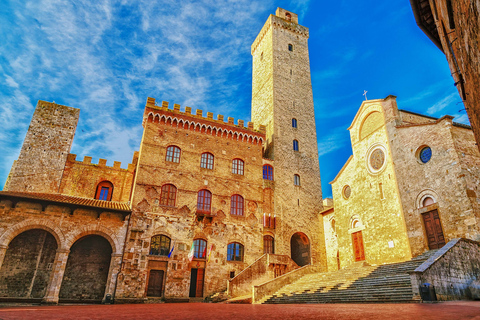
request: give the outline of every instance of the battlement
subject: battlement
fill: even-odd
[[[213,117],[213,113],[208,112],[206,117],[203,116],[203,110],[197,109],[193,115],[191,107],[186,106],[184,112],[180,111],[180,105],[175,104],[173,109],[169,109],[169,103],[165,101],[162,101],[162,106],[157,106],[154,98],[148,97],[146,105],[143,124],[147,121],[158,122],[170,122],[171,124],[176,123],[177,126],[186,126],[201,130],[203,127],[206,131],[209,128],[217,132],[238,131],[244,133],[245,135],[252,135],[257,136],[263,142],[265,138],[266,128],[264,125],[260,125],[255,129],[253,122],[248,122],[245,128],[243,120],[238,120],[238,124],[235,125],[234,118],[230,117],[227,118],[227,122],[224,121],[224,116],[219,114],[216,120]]]
[[[309,39],[309,28],[305,27],[298,24],[298,15],[296,14],[281,8],[277,8],[275,15],[270,15],[266,22],[257,36],[251,47],[252,56],[258,46],[259,45],[270,28],[270,27],[274,25],[286,29],[303,36]]]
[[[118,170],[125,171],[134,171],[136,166],[136,160],[138,160],[138,152],[136,152],[137,156],[136,158],[134,153],[133,163],[128,164],[128,165],[127,169],[125,169],[121,168],[121,162],[115,160],[113,166],[108,166],[106,165],[107,161],[106,159],[99,159],[98,164],[92,163],[92,157],[90,156],[84,156],[83,160],[81,161],[77,161],[76,157],[78,156],[75,154],[68,154],[67,158],[67,162],[73,162],[77,164],[90,165]]]

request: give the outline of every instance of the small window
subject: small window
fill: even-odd
[[[273,254],[274,254],[274,239],[273,237],[269,235],[265,235],[264,238],[264,253]]]
[[[260,60],[263,60],[263,51],[260,56]]]
[[[169,255],[171,239],[168,237],[164,235],[158,235],[151,238],[150,249],[150,255],[168,256]]]
[[[263,179],[266,180],[274,180],[273,175],[273,167],[271,165],[265,164],[263,167]]]
[[[421,149],[419,153],[419,158],[421,162],[425,164],[425,163],[429,162],[432,156],[432,151],[430,147],[426,146]]]
[[[288,12],[285,14],[286,18],[287,21],[291,21],[291,17],[292,18],[290,13]]]
[[[239,159],[234,159],[232,163],[232,173],[235,174],[243,175],[244,173],[244,164],[243,160]]]
[[[213,169],[214,161],[214,156],[210,153],[203,153],[201,156],[201,168],[204,168],[212,170]]]
[[[97,186],[95,197],[95,199],[106,201],[111,201],[112,196],[113,192],[113,185],[111,182],[107,181],[101,181]]]
[[[230,261],[243,261],[243,258],[244,248],[242,244],[234,242],[236,243],[232,243],[228,244],[227,251],[227,260]]]
[[[288,44],[288,49],[289,51],[293,51],[293,45],[292,44]]]
[[[174,185],[170,184],[167,184],[162,186],[160,204],[162,205],[171,206],[175,206],[176,195],[177,189]]]
[[[233,215],[237,215],[242,216],[244,215],[244,200],[242,196],[238,195],[233,195],[231,198],[231,212],[229,212]]]
[[[203,213],[206,214],[210,214],[211,212],[211,203],[212,193],[207,190],[201,190],[198,192],[197,201],[197,212]]]
[[[451,30],[455,29],[455,25],[453,13],[452,1],[450,0],[446,0],[446,4],[448,17],[449,23],[449,27]]]
[[[176,146],[169,146],[167,149],[166,157],[166,161],[177,163],[179,163],[180,157],[180,148]]]
[[[293,118],[292,121],[292,126],[293,128],[297,128],[297,119]]]
[[[294,177],[294,185],[299,186],[300,186],[300,176],[297,174],[295,174]]]
[[[293,150],[295,151],[299,151],[299,144],[297,140],[293,140]]]
[[[194,250],[193,248],[194,254],[194,258],[201,259],[205,259],[206,257],[207,243],[205,240],[201,239],[197,239],[195,240],[194,240],[193,244]]]

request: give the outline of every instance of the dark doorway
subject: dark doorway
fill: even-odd
[[[55,258],[57,247],[57,242],[53,235],[46,231],[41,229],[33,229],[22,233],[17,236],[9,243],[2,266],[0,270],[0,297],[37,298],[43,298],[45,294]]]
[[[310,264],[310,246],[308,237],[302,233],[295,233],[291,239],[291,257],[297,265],[302,266]]]
[[[365,260],[365,255],[363,241],[362,231],[357,231],[359,232],[352,233],[353,250],[354,250],[355,261],[361,261]]]
[[[157,297],[161,297],[163,292],[163,285],[164,271],[162,270],[150,270],[149,275],[148,287],[147,292],[147,296]]]
[[[191,271],[191,277],[190,290],[189,297],[203,297],[204,274],[205,269],[200,269],[192,268]]]
[[[435,249],[442,248],[445,244],[445,240],[442,229],[437,209],[422,214],[424,222],[426,232],[427,236],[428,244],[430,250]]]
[[[59,295],[60,300],[67,301],[82,301],[86,300],[101,301],[105,292],[108,274],[110,265],[112,250],[110,243],[103,237],[96,235],[89,235],[78,240],[71,247]]]

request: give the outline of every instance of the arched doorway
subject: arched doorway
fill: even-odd
[[[55,237],[48,232],[42,229],[33,229],[24,232],[18,235],[9,243],[2,266],[0,270],[0,297],[37,298],[44,298],[46,291],[57,249],[57,243]]]
[[[102,301],[105,291],[111,258],[112,248],[109,242],[103,237],[96,235],[88,235],[76,241],[71,247],[59,295],[60,301],[78,301],[87,300]]]
[[[310,245],[308,237],[304,233],[298,232],[293,235],[291,239],[291,257],[297,265],[302,266],[310,264]]]

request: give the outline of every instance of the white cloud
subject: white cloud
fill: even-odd
[[[458,92],[455,92],[448,95],[435,103],[434,105],[427,109],[427,114],[432,115],[436,114],[436,113],[441,111],[451,104],[455,102],[459,99],[458,94]]]
[[[341,127],[337,127],[333,132],[326,136],[324,136],[318,139],[318,148],[319,156],[323,156],[336,150],[343,148],[348,148],[350,141],[350,136],[348,130],[343,126]]]

